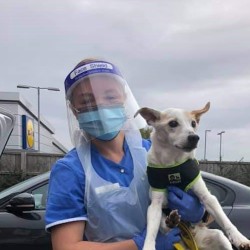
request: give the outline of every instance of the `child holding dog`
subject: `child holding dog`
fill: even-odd
[[[93,59],[85,59],[74,68],[65,79],[65,90],[71,139],[75,147],[62,158],[56,162],[52,169],[50,178],[48,198],[46,210],[46,230],[51,232],[52,245],[54,250],[100,249],[105,250],[131,250],[142,249],[146,233],[146,216],[149,203],[149,186],[146,174],[147,163],[146,156],[151,144],[149,140],[142,139],[139,130],[145,126],[145,122],[140,116],[133,118],[139,107],[127,83],[116,66],[108,61]],[[203,207],[197,198],[173,187],[168,194],[169,208],[177,209],[182,218],[193,223],[200,221],[204,211]],[[180,241],[180,232],[178,228],[174,228],[167,234],[158,233],[156,241],[156,250],[173,250],[173,243]]]

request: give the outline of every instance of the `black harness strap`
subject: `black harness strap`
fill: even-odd
[[[190,159],[185,162],[179,165],[172,167],[156,167],[148,166],[147,169],[148,181],[152,188],[157,189],[165,189],[169,186],[171,185],[176,186],[182,189],[182,190],[186,190],[189,184],[193,182],[195,179],[200,173],[197,160]]]

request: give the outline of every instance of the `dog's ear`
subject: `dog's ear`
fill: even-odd
[[[153,125],[153,123],[154,123],[158,120],[160,120],[160,112],[156,110],[145,107],[140,109],[139,109],[134,116],[135,117],[139,114],[145,119],[148,125]]]
[[[197,122],[198,123],[199,123],[201,115],[207,112],[210,108],[210,102],[208,102],[205,106],[205,107],[199,110],[195,110],[191,111],[191,114],[194,115]]]

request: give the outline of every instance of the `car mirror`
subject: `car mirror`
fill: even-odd
[[[33,195],[29,193],[22,193],[17,195],[12,198],[11,199],[8,203],[6,207],[7,211],[16,213],[26,211],[30,211],[35,209],[35,200]]]

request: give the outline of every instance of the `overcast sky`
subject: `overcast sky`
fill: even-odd
[[[69,135],[64,94],[64,80],[67,75],[78,62],[87,57],[98,57],[105,58],[118,65],[129,84],[140,106],[146,106],[161,110],[170,107],[185,108],[189,110],[201,108],[210,100],[211,110],[202,117],[199,130],[200,142],[197,151],[197,159],[203,159],[204,153],[205,129],[212,130],[207,135],[207,160],[219,160],[219,132],[225,131],[222,137],[222,159],[230,161],[250,161],[250,27],[250,0],[188,0],[108,0],[104,1],[100,0],[35,0],[0,0],[0,25],[1,29],[0,50],[1,75],[0,82],[0,91],[20,91],[22,96],[34,105],[36,110],[37,97],[35,90],[21,90],[16,88],[16,84],[26,84],[35,86],[60,88],[60,92],[42,90],[41,95],[41,113],[52,125],[56,130],[55,137],[67,147],[71,147]]]

